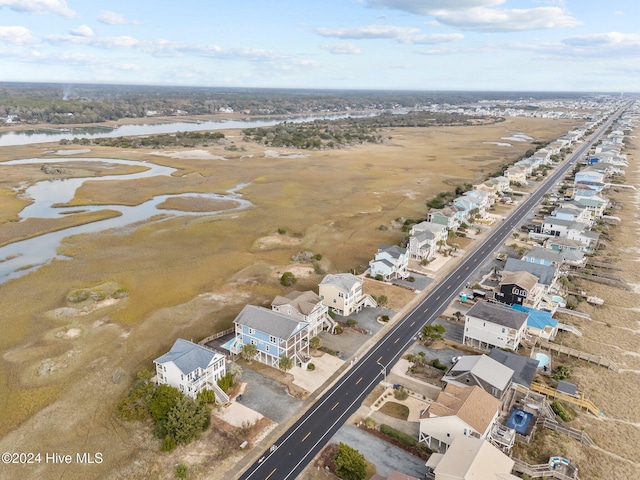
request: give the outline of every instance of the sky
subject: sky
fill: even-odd
[[[640,2],[636,0],[210,0],[115,0],[105,1],[69,0],[0,0],[0,81],[174,85],[228,87],[419,90],[640,92]]]

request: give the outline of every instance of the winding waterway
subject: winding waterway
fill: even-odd
[[[138,205],[130,206],[116,204],[83,206],[61,206],[73,199],[77,190],[85,181],[132,180],[156,176],[170,176],[176,169],[151,163],[117,159],[95,158],[65,158],[47,159],[34,158],[1,162],[0,167],[15,165],[72,162],[82,161],[135,166],[143,166],[145,170],[137,173],[94,177],[46,180],[38,182],[26,189],[24,193],[34,201],[20,212],[20,222],[32,218],[59,218],[79,211],[86,212],[92,211],[111,210],[121,212],[119,216],[59,230],[28,239],[12,243],[0,248],[0,284],[31,272],[55,259],[64,259],[56,251],[63,238],[79,234],[93,233],[110,229],[125,227],[161,215],[163,220],[169,217],[190,215],[194,216],[213,215],[245,209],[253,205],[237,192],[246,185],[239,185],[228,191],[226,195],[216,194],[190,193],[159,195]],[[236,207],[208,212],[195,212],[158,208],[165,201],[172,198],[195,198],[193,197],[234,202]]]
[[[173,133],[178,132],[253,128],[271,126],[284,122],[297,123],[313,121],[319,119],[337,119],[349,117],[360,117],[374,115],[378,113],[364,114],[357,114],[338,114],[319,116],[282,117],[266,119],[230,120],[220,121],[184,122],[176,122],[160,124],[123,125],[115,127],[101,126],[94,126],[52,129],[40,129],[12,131],[0,131],[0,146],[23,145],[50,142],[58,142],[62,140],[72,140],[76,138],[112,138],[124,136],[134,136]]]

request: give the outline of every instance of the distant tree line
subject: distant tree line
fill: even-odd
[[[194,147],[207,146],[212,145],[225,138],[223,133],[217,131],[215,132],[178,132],[174,134],[162,134],[147,136],[132,136],[109,138],[75,138],[71,140],[62,139],[59,143],[61,145],[95,145],[125,148],[155,148]]]
[[[520,98],[522,94],[517,92],[431,92],[391,91],[357,91],[286,89],[237,89],[198,87],[177,87],[81,84],[77,85],[13,83],[0,83],[0,116],[17,115],[21,121],[32,123],[74,124],[95,123],[126,118],[145,117],[150,111],[159,116],[184,115],[204,115],[217,113],[222,109],[229,109],[249,115],[323,115],[335,112],[387,111],[401,109],[411,109],[418,110],[422,107],[435,104],[459,105],[482,100],[512,100]],[[527,95],[532,98],[576,98],[577,94],[538,93]]]

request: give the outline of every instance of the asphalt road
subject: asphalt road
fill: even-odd
[[[393,327],[388,334],[373,347],[322,397],[252,465],[240,476],[241,480],[279,480],[294,479],[323,447],[342,425],[356,410],[375,385],[385,378],[391,367],[415,340],[423,326],[434,321],[461,289],[479,266],[503,243],[510,233],[541,200],[544,194],[565,175],[577,159],[581,157],[621,113],[622,109],[615,114],[586,142],[549,176],[547,180],[525,200],[472,252],[413,310]]]

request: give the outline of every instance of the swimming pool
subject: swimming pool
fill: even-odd
[[[538,368],[543,368],[548,365],[550,360],[549,356],[543,353],[536,353],[535,356],[536,360],[538,360]]]
[[[528,427],[533,417],[533,414],[518,408],[514,408],[511,413],[505,425],[509,428],[516,430],[516,432],[521,434],[526,435]]]

